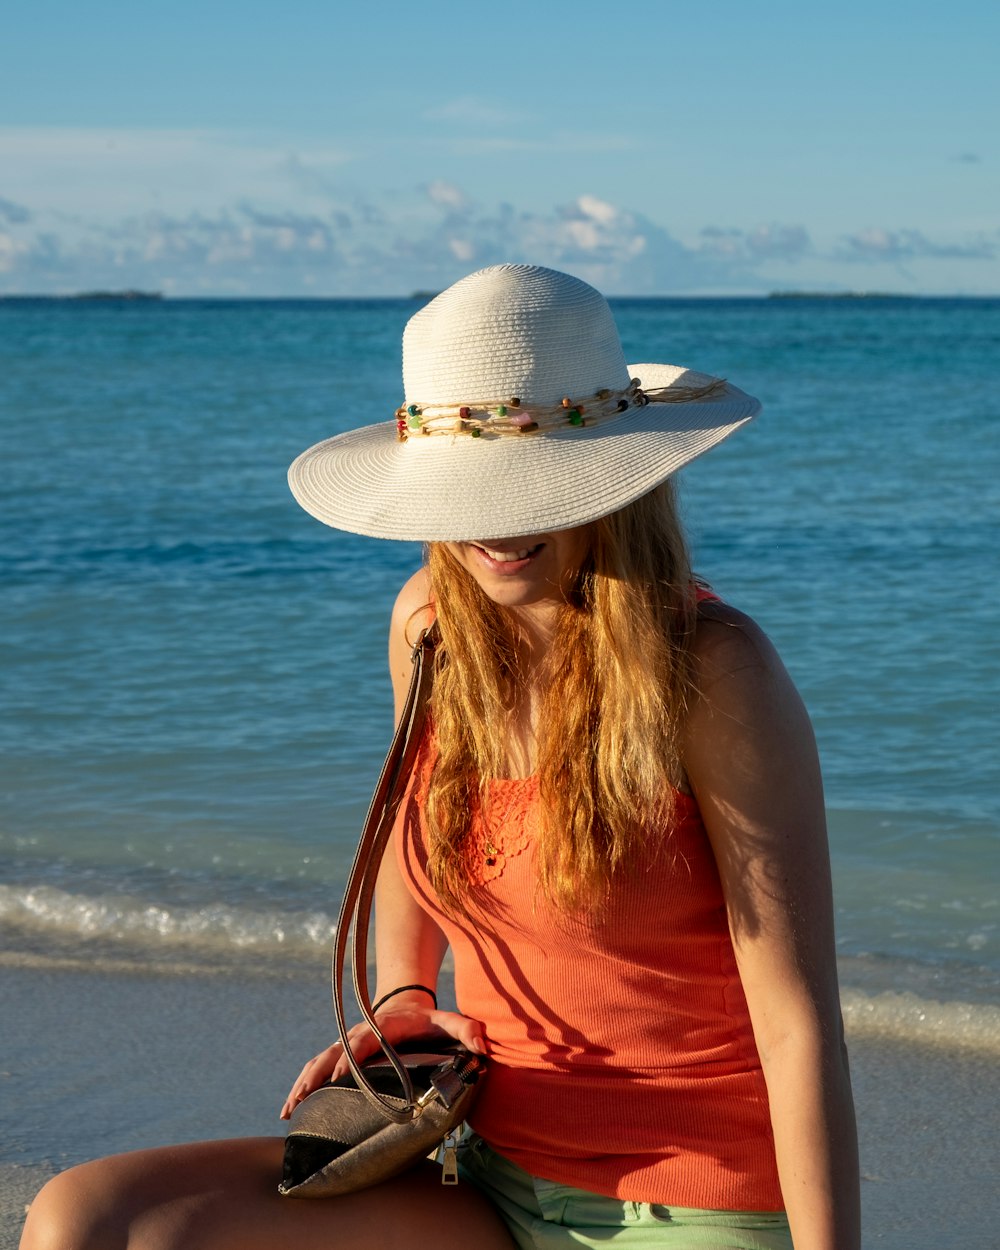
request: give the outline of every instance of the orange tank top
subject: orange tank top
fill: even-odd
[[[471,919],[444,914],[427,876],[427,841],[422,812],[433,761],[433,745],[424,742],[411,794],[403,807],[395,841],[402,874],[415,898],[447,935],[453,952],[458,1010],[483,1023],[491,1060],[489,1075],[469,1120],[472,1126],[493,1148],[535,1176],[621,1199],[714,1209],[779,1210],[783,1204],[778,1182],[766,1089],[734,956],[717,869],[696,803],[691,797],[676,792],[673,821],[650,837],[639,862],[616,878],[607,910],[599,922],[565,917],[548,904],[538,889],[534,858],[539,795],[536,779],[495,780],[470,832]]]

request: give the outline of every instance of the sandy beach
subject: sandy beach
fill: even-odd
[[[282,1131],[276,1111],[302,1060],[328,1041],[331,1023],[321,967],[313,964],[292,974],[226,970],[192,975],[110,962],[89,971],[81,961],[0,964],[0,1012],[4,1021],[0,1077],[4,1094],[0,1159],[0,1250],[16,1247],[25,1204],[46,1176],[67,1165],[101,1154],[165,1142]],[[937,1013],[933,1004],[906,998],[890,1029],[871,998],[848,990],[845,1001],[861,1136],[865,1247],[895,1250],[997,1250],[1000,1213],[995,1137],[1000,1110],[1000,1052],[993,1007],[970,1008],[965,1028],[947,1033],[940,1022],[957,1018],[954,1007]]]

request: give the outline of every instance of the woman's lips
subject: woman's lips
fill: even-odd
[[[484,564],[493,571],[503,575],[512,575],[527,566],[530,561],[545,546],[542,542],[527,547],[506,549],[472,542],[470,545]]]

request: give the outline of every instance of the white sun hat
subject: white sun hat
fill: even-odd
[[[392,420],[337,435],[306,450],[289,467],[289,485],[301,506],[325,524],[359,534],[408,541],[462,541],[521,537],[579,526],[624,507],[731,434],[759,412],[760,402],[725,382],[675,365],[626,363],[613,317],[604,296],[578,278],[537,266],[510,263],[480,270],[445,290],[411,318],[403,336],[404,401]]]

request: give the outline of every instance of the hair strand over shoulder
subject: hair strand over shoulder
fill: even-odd
[[[673,790],[682,775],[677,736],[686,711],[691,677],[690,651],[696,616],[694,585],[672,484],[669,480],[630,505],[590,524],[590,553],[562,609],[541,674],[535,759],[542,813],[538,859],[541,888],[551,901],[567,912],[599,912],[613,874],[628,863],[641,840],[669,819]],[[426,803],[431,879],[444,905],[465,912],[469,879],[463,861],[470,814],[482,805],[487,781],[509,775],[508,742],[527,693],[514,616],[490,600],[441,543],[429,545],[428,562],[443,650],[432,699],[437,751]]]

